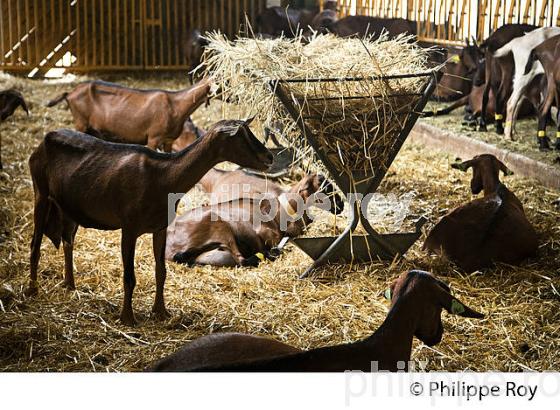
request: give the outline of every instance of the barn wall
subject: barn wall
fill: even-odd
[[[266,0],[1,0],[0,5],[0,69],[8,71],[22,71],[27,73],[33,70],[44,72],[53,66],[65,56],[63,65],[77,71],[103,70],[158,69],[183,69],[187,67],[185,52],[185,40],[192,29],[218,29],[230,36],[234,36],[245,24],[245,14],[254,27],[257,14],[265,8]]]

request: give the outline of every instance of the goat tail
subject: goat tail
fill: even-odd
[[[494,57],[500,58],[505,56],[512,52],[511,44],[509,43],[507,43],[507,44],[495,51],[493,54]]]
[[[64,92],[66,93],[63,93],[54,99],[47,102],[46,106],[48,107],[52,107],[58,104],[63,101],[65,101],[67,100],[68,92]]]
[[[532,49],[528,58],[526,66],[525,65],[524,75],[527,75],[531,70],[537,58],[536,56],[535,49]]]

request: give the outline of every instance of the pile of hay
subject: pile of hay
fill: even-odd
[[[428,69],[428,52],[412,42],[410,37],[404,36],[389,40],[385,35],[376,40],[355,38],[341,38],[330,35],[314,35],[306,45],[301,39],[270,39],[241,38],[231,42],[218,32],[209,35],[210,44],[206,50],[204,67],[215,78],[227,100],[237,102],[244,108],[247,116],[256,114],[264,125],[273,126],[279,121],[285,126],[283,136],[291,146],[298,147],[303,158],[311,155],[294,122],[271,89],[271,80],[300,80],[300,82],[281,82],[291,97],[294,105],[318,139],[321,147],[337,169],[347,171],[358,170],[372,173],[381,166],[385,168],[388,154],[410,113],[418,102],[420,93],[428,80],[427,76],[390,79],[379,78],[396,75],[426,73]],[[317,79],[337,79],[333,82],[313,81]],[[360,77],[360,81],[348,80]]]

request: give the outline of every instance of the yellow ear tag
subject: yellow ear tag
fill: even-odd
[[[391,301],[391,289],[389,288],[385,290],[384,295],[385,299],[388,299],[386,300]]]
[[[460,55],[453,55],[450,59],[450,61],[457,64],[458,63],[462,60],[461,59]]]
[[[451,303],[451,314],[460,314],[464,312],[465,311],[465,307],[458,301],[455,299],[453,299]]]
[[[264,254],[259,252],[255,254],[261,262],[264,262],[265,260]]]

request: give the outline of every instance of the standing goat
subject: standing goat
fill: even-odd
[[[441,341],[443,334],[443,325],[441,321],[442,308],[452,314],[470,318],[481,318],[485,316],[468,307],[451,295],[449,286],[427,272],[414,270],[402,274],[385,293],[391,302],[391,307],[383,324],[368,338],[352,343],[318,348],[305,351],[272,339],[239,333],[226,333],[204,336],[189,343],[177,352],[161,360],[150,367],[148,371],[170,372],[185,371],[270,371],[340,372],[350,370],[359,370],[367,372],[375,370],[385,370],[394,371],[407,369],[414,336],[429,346],[435,345]]]
[[[18,107],[20,107],[29,115],[27,105],[21,93],[13,89],[8,90],[0,91],[0,123],[1,123],[11,116]],[[1,134],[0,137],[0,169],[4,168],[3,167],[1,157]]]
[[[75,288],[73,273],[73,243],[78,226],[106,230],[122,229],[121,247],[124,270],[124,302],[120,318],[123,323],[132,326],[135,322],[132,306],[132,294],[136,283],[134,271],[134,255],[137,238],[144,233],[152,233],[154,254],[156,262],[156,293],[153,311],[157,317],[168,317],[163,294],[166,272],[164,258],[168,220],[169,194],[189,191],[211,167],[223,161],[231,161],[240,165],[264,170],[272,163],[273,156],[249,129],[249,122],[225,120],[215,124],[205,136],[181,152],[169,154],[159,153],[138,145],[109,143],[85,134],[69,130],[61,130],[48,133],[43,141],[33,153],[29,161],[35,196],[34,231],[31,245],[29,294],[37,293],[37,271],[43,234],[47,236],[57,248],[63,242],[65,261],[65,286],[71,289]]]
[[[180,136],[184,123],[195,110],[207,100],[214,82],[209,78],[205,78],[190,88],[174,92],[162,90],[139,90],[101,81],[90,81],[79,84],[71,93],[64,93],[48,103],[47,107],[51,107],[63,101],[67,101],[74,118],[75,127],[78,131],[115,141],[145,145],[153,149],[162,149],[169,152],[173,141]]]
[[[504,106],[511,93],[512,84],[514,73],[514,64],[513,57],[509,54],[499,58],[494,56],[495,52],[515,38],[520,37],[538,28],[537,26],[525,24],[506,24],[495,31],[479,46],[485,50],[485,80],[486,78],[482,102],[481,112],[486,114],[489,101],[490,90],[492,90],[495,100],[495,119],[496,131],[499,135],[504,133],[503,120]],[[479,120],[479,127],[480,131],[487,131],[487,125],[485,116],[481,116]]]
[[[555,149],[560,151],[560,70],[558,66],[560,59],[560,34],[545,41],[533,49],[527,63],[526,73],[530,72],[534,66],[536,61],[540,62],[544,69],[546,80],[546,87],[542,90],[544,98],[539,109],[538,139],[540,148],[543,150],[550,150],[549,141],[546,135],[546,123],[553,104],[558,108],[557,119],[557,130],[555,144]]]
[[[496,262],[515,264],[535,254],[537,249],[537,238],[535,230],[527,219],[520,201],[499,179],[499,170],[506,175],[513,174],[504,164],[492,155],[484,154],[462,163],[452,165],[451,167],[465,171],[473,167],[473,176],[471,182],[471,192],[476,195],[483,189],[484,196],[459,207],[447,214],[439,221],[428,235],[423,248],[435,253],[444,253],[464,271],[470,272],[487,267]]]
[[[494,54],[494,58],[502,58],[510,54],[513,56],[514,64],[514,75],[511,95],[507,102],[505,129],[505,136],[513,141],[513,134],[516,118],[516,112],[520,103],[529,89],[529,86],[535,77],[544,73],[542,65],[539,61],[535,61],[530,70],[526,73],[526,67],[532,50],[547,39],[560,34],[560,27],[547,27],[534,30],[521,37],[517,37],[499,49]],[[540,149],[543,149],[543,143],[539,142]]]
[[[312,197],[319,192],[333,196],[327,208],[332,214],[339,214],[343,209],[344,203],[338,195],[333,194],[333,185],[321,175],[312,174],[305,177],[288,192],[284,191],[281,187],[267,180],[246,174],[242,171],[220,171],[212,168],[200,181],[206,192],[211,193],[211,205],[194,209],[179,217],[168,227],[168,238],[166,248],[166,259],[181,263],[220,266],[254,266],[266,258],[274,259],[279,255],[272,250],[285,237],[296,237],[301,235],[307,225],[312,221],[306,210],[300,209],[300,205],[307,207],[314,204]],[[258,216],[265,216],[261,220],[257,221]]]

